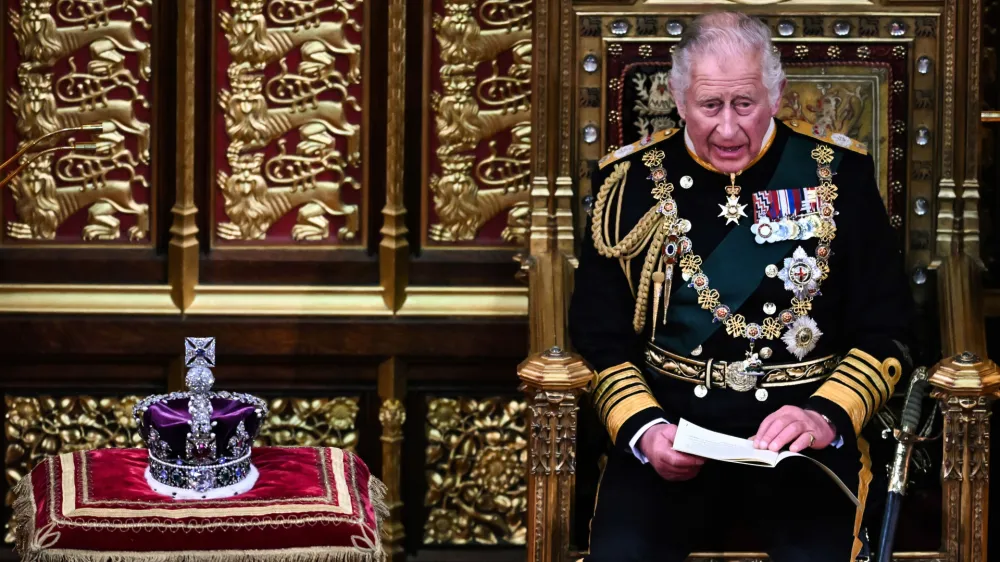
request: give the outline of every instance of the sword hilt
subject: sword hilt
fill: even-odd
[[[909,386],[901,415],[900,424],[900,441],[916,434],[919,430],[922,407],[922,403],[927,394],[929,387],[927,369],[924,367],[919,367],[914,373]]]

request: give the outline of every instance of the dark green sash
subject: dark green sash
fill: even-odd
[[[751,221],[746,221],[732,229],[702,264],[702,271],[708,276],[711,288],[718,290],[721,302],[730,307],[735,314],[760,284],[765,275],[765,265],[778,263],[797,247],[796,241],[757,244],[750,229]],[[680,329],[664,330],[660,345],[677,353],[687,354],[707,341],[724,323],[713,321],[713,315],[698,304],[696,291],[688,286],[678,274],[675,282],[685,284],[671,296],[667,324],[674,324]],[[775,171],[766,189],[775,190],[816,185],[815,163],[810,154],[817,144],[793,135],[788,141]],[[835,172],[842,155],[836,151],[830,168]]]

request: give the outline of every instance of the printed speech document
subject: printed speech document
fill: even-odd
[[[855,495],[832,470],[817,460],[799,453],[788,451],[777,452],[755,448],[751,439],[746,439],[712,431],[698,426],[684,419],[680,419],[672,448],[680,452],[716,460],[772,468],[787,458],[800,457],[808,459],[818,466],[835,481],[857,507],[860,502]]]

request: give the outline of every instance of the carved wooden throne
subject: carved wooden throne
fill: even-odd
[[[975,182],[975,167],[962,178],[955,165],[955,147],[968,129],[955,123],[956,48],[971,41],[970,53],[977,52],[978,13],[960,10],[958,0],[946,0],[943,7],[896,9],[904,0],[875,0],[867,6],[823,12],[801,7],[813,0],[791,0],[780,5],[749,8],[770,26],[790,79],[779,118],[803,120],[866,142],[873,153],[884,202],[904,246],[914,295],[921,312],[923,340],[917,363],[929,366],[934,391],[924,411],[938,405],[926,434],[936,437],[914,455],[910,487],[896,539],[896,560],[986,560],[990,405],[1000,385],[996,366],[986,358],[981,321],[975,306],[979,273],[973,266],[978,245],[952,235],[956,183]],[[594,373],[571,349],[565,330],[565,307],[572,289],[575,248],[589,209],[590,171],[599,157],[650,132],[678,124],[674,105],[661,86],[670,67],[671,48],[697,12],[672,8],[676,0],[630,0],[628,9],[581,0],[539,0],[535,5],[534,81],[551,86],[540,93],[533,106],[534,143],[530,257],[521,261],[531,284],[532,351],[519,370],[531,415],[530,455],[528,470],[528,554],[531,561],[576,560],[585,550],[600,464],[602,428],[591,422],[586,389]],[[898,394],[868,429],[875,471],[866,519],[872,550],[879,539],[870,524],[882,517],[877,492],[885,492],[894,441],[891,436],[902,400]],[[694,558],[764,559],[763,553],[697,553]],[[976,148],[964,152],[975,161]]]

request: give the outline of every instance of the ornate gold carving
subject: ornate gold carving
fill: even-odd
[[[132,408],[142,397],[128,396],[121,398],[96,398],[85,396],[56,398],[47,396],[37,397],[6,396],[6,420],[5,424],[6,450],[5,470],[8,488],[5,505],[11,506],[14,498],[10,489],[44,457],[61,453],[109,447],[141,447],[143,442],[131,415]],[[13,521],[9,521],[5,541],[10,545],[13,541]]]
[[[257,446],[311,446],[334,447],[354,451],[358,441],[358,432],[356,428],[358,409],[358,397],[337,397],[332,399],[322,398],[277,398],[270,401],[269,406],[270,414],[255,444]]]
[[[508,242],[523,242],[527,231],[527,213],[522,204],[528,201],[531,135],[530,114],[531,77],[531,0],[444,0],[445,16],[436,15],[433,22],[434,36],[440,50],[441,91],[434,92],[430,99],[438,143],[436,154],[441,173],[429,177],[438,222],[430,226],[429,236],[433,241],[446,242],[473,240],[482,226],[500,212],[512,208],[503,237]],[[510,51],[513,61],[506,73],[501,75],[500,54]],[[478,67],[488,61],[492,68],[490,75],[481,81],[477,79]],[[495,137],[506,131],[511,138],[503,153]],[[480,155],[476,149],[485,149],[487,156]],[[481,23],[489,25],[491,29],[482,30]]]
[[[405,536],[405,528],[401,521],[403,503],[401,499],[401,484],[403,425],[407,419],[403,403],[399,399],[391,398],[383,401],[379,414],[379,419],[382,425],[383,459],[383,481],[387,486],[386,503],[391,515],[383,522],[384,548],[394,559],[402,557],[404,552],[402,542]]]
[[[61,129],[110,121],[117,129],[99,135],[99,140],[108,144],[105,149],[86,154],[69,153],[54,160],[49,154],[33,162],[11,184],[18,221],[7,223],[7,236],[20,239],[53,240],[60,225],[79,210],[86,208],[89,216],[81,235],[84,240],[118,240],[121,236],[119,213],[136,217],[127,231],[129,241],[144,240],[149,234],[149,205],[137,202],[134,189],[149,190],[148,182],[140,166],[150,164],[151,127],[137,113],[151,107],[143,92],[151,78],[151,46],[137,38],[134,29],[151,30],[143,14],[149,11],[152,0],[62,0],[54,7],[54,0],[21,3],[21,11],[9,10],[9,20],[19,47],[18,84],[8,91],[8,104],[16,117],[15,128],[24,143]],[[65,59],[69,72],[57,78],[50,69]],[[79,67],[76,53],[83,48],[88,49],[86,68]],[[130,68],[130,57],[137,57],[138,78]],[[135,137],[135,149],[131,148],[130,138]]]
[[[383,217],[382,238],[379,249],[380,279],[387,308],[393,311],[400,310],[406,297],[406,288],[408,281],[409,244],[407,238],[408,230],[405,219],[407,212],[403,196],[404,180],[404,149],[406,105],[406,0],[392,0],[389,7],[388,70],[388,81],[386,152],[386,200],[382,212]]]
[[[232,60],[228,68],[229,88],[219,91],[219,105],[225,116],[226,132],[231,142],[226,155],[231,172],[218,171],[218,186],[225,199],[225,212],[231,222],[218,224],[217,234],[225,240],[264,240],[272,224],[295,208],[299,212],[290,237],[297,241],[318,241],[330,238],[330,216],[346,217],[337,234],[339,240],[353,240],[359,233],[359,206],[342,202],[342,188],[361,189],[361,183],[349,174],[348,168],[361,164],[360,126],[351,120],[363,110],[348,88],[361,82],[361,47],[351,41],[346,33],[362,31],[352,12],[361,5],[362,0],[338,0],[331,5],[315,0],[232,0],[232,13],[220,12],[220,24],[227,39]],[[275,61],[281,72],[265,80],[264,68]],[[287,135],[297,129],[299,142],[290,154]],[[349,61],[347,73],[338,70],[338,59],[344,57]],[[278,152],[265,160],[265,149],[276,143]],[[299,59],[296,70],[289,68],[289,54]]]
[[[426,452],[428,489],[424,504],[432,508],[424,532],[424,544],[524,544],[526,533],[523,514],[526,504],[526,487],[523,468],[527,462],[527,450],[524,401],[497,398],[475,399],[462,397],[457,399],[447,398],[431,398],[428,402],[427,429],[428,446]]]

